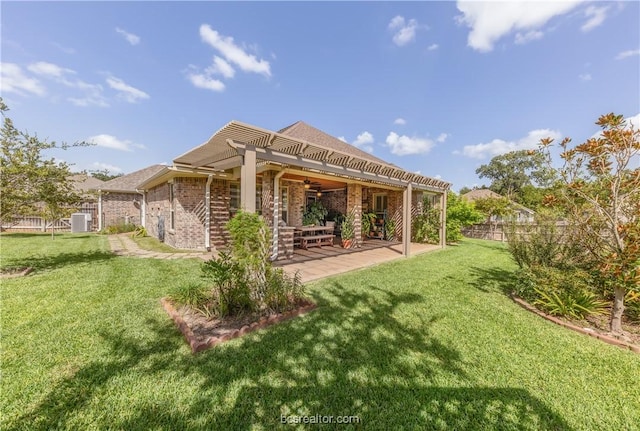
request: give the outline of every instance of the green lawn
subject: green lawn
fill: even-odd
[[[1,430],[66,429],[272,429],[280,426],[281,415],[357,415],[361,420],[360,429],[525,430],[634,430],[640,425],[640,356],[560,328],[520,309],[503,294],[514,266],[501,244],[470,240],[444,250],[313,283],[308,290],[320,308],[307,315],[233,341],[194,356],[158,301],[177,284],[199,279],[198,260],[161,260],[114,257],[108,252],[106,236],[60,234],[53,242],[48,236],[23,234],[0,236],[2,266],[34,265],[37,269],[30,277],[1,281],[2,376],[1,387]]]

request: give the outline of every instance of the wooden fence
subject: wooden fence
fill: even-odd
[[[24,216],[22,217],[15,217],[11,222],[2,224],[2,231],[50,231],[53,224],[53,229],[58,232],[66,232],[71,230],[71,225],[70,218],[64,218],[52,223],[51,221],[38,216]],[[91,215],[91,231],[97,231],[98,227],[98,203],[84,203],[80,208],[74,209],[74,212],[83,213],[87,213]]]

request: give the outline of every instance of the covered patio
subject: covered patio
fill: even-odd
[[[446,193],[451,184],[441,180],[405,171],[304,123],[299,122],[277,132],[238,122],[232,121],[219,130],[205,143],[176,158],[174,162],[174,169],[207,177],[204,225],[208,232],[205,238],[212,238],[211,227],[216,221],[212,210],[211,183],[224,175],[230,185],[231,217],[234,206],[245,211],[261,213],[273,232],[272,259],[287,259],[295,263],[320,259],[333,248],[332,253],[353,254],[354,250],[344,250],[340,246],[319,248],[303,253],[294,247],[294,231],[308,223],[302,217],[313,202],[324,202],[328,209],[341,216],[352,216],[355,233],[353,247],[357,250],[382,249],[397,255],[408,256],[415,251],[411,243],[411,227],[413,214],[421,214],[423,196],[429,195],[432,203],[440,212],[439,248],[445,246]],[[376,240],[365,240],[369,233],[361,231],[365,214],[375,214],[374,220],[388,233],[393,226],[392,234],[387,237],[394,245]],[[234,197],[233,187],[237,187],[237,197]],[[336,226],[340,225],[340,218],[335,218]]]

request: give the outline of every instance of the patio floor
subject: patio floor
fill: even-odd
[[[291,275],[298,271],[303,283],[334,275],[359,269],[402,258],[402,244],[376,240],[368,240],[363,242],[362,247],[357,249],[345,249],[338,245],[331,247],[314,247],[307,250],[296,248],[293,259],[275,262],[275,266],[282,268]],[[440,249],[439,245],[411,243],[409,252],[412,256],[417,254]]]

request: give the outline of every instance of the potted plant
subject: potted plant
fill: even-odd
[[[355,234],[354,217],[351,213],[344,218],[344,219],[341,225],[341,234],[342,244],[343,248],[348,249],[353,247],[353,242]]]
[[[362,217],[362,236],[365,237],[369,237],[374,223],[373,221],[375,220],[376,216],[374,213],[365,213]]]
[[[386,238],[384,238],[388,241],[392,241],[394,239],[396,226],[395,220],[391,219],[390,219],[386,221],[385,228]]]
[[[325,218],[328,212],[324,207],[320,201],[316,201],[307,206],[306,210],[303,215],[303,225],[318,225],[325,220]]]

